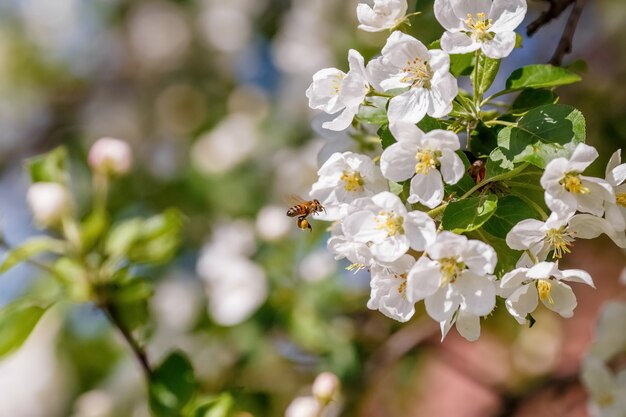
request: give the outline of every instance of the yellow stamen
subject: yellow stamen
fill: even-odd
[[[381,211],[376,219],[377,224],[377,228],[382,230],[386,230],[388,237],[404,234],[404,230],[403,225],[404,220],[403,217],[396,214],[392,211]]]
[[[412,83],[411,87],[426,88],[430,88],[430,81],[433,75],[433,72],[428,62],[416,57],[412,61],[407,59],[407,64],[402,69],[404,76],[401,81],[405,83]]]
[[[396,274],[395,277],[403,280],[400,284],[397,290],[400,295],[401,293],[404,297],[406,294],[407,278],[407,274],[405,273],[403,274]]]
[[[626,193],[618,193],[616,196],[616,204],[617,204],[623,207],[626,207]]]
[[[576,194],[587,194],[591,191],[588,188],[583,186],[580,178],[580,174],[576,173],[567,173],[561,181],[561,183],[568,192]]]
[[[551,288],[552,284],[547,280],[543,280],[543,279],[537,281],[537,287],[539,295],[540,300],[544,301],[548,300],[547,301],[550,305],[554,305],[554,301],[551,295]]]
[[[357,171],[344,171],[340,179],[344,182],[344,187],[346,191],[353,192],[358,192],[363,191],[364,187],[363,187],[365,182],[361,174]]]
[[[485,13],[477,13],[475,18],[471,13],[468,13],[465,23],[474,38],[478,40],[482,40],[488,36],[489,30],[492,26],[492,19],[487,19]]]
[[[565,254],[569,254],[571,252],[568,246],[572,246],[575,239],[567,232],[564,226],[558,229],[550,229],[546,234],[545,240],[554,251],[553,258],[561,259]]]
[[[347,270],[355,273],[355,274],[361,270],[367,268],[367,266],[363,264],[358,263],[354,263],[345,268]]]
[[[440,271],[443,276],[442,286],[448,283],[454,283],[459,275],[465,268],[465,264],[459,261],[455,258],[444,258],[439,260],[440,266]]]
[[[417,164],[415,166],[415,170],[416,174],[428,174],[432,169],[436,169],[437,158],[434,152],[429,150],[421,150],[415,154],[415,159],[417,160]]]
[[[341,91],[341,84],[344,77],[344,75],[342,74],[338,74],[332,81],[332,90],[331,95],[339,95]]]

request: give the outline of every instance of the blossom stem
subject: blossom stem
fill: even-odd
[[[440,214],[446,208],[449,203],[445,203],[427,212],[428,215],[432,218],[434,218]]]
[[[383,92],[380,92],[373,89],[370,89],[369,93],[368,94],[369,96],[373,96],[389,98],[393,98],[395,96],[392,94],[387,93]]]
[[[502,90],[502,91],[492,94],[494,95],[489,96],[480,102],[481,106],[485,105],[486,104],[492,100],[503,95],[505,95],[513,93],[513,91],[507,90]]]
[[[516,127],[517,125],[518,124],[514,122],[510,122],[499,120],[492,120],[484,122],[486,126],[497,125],[501,125],[505,126]]]

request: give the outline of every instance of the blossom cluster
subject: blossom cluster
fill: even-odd
[[[366,63],[359,51],[348,51],[349,72],[329,68],[318,71],[306,93],[310,107],[332,115],[322,127],[357,137],[358,132],[376,126],[383,153],[335,152],[322,165],[309,196],[320,201],[327,211],[318,218],[332,222],[328,247],[337,259],[348,259],[352,269],[368,269],[371,274],[371,295],[367,306],[403,323],[414,315],[416,302],[424,301],[426,312],[441,325],[442,339],[453,326],[469,341],[480,336],[480,318],[491,314],[499,296],[513,318],[522,325],[528,322],[540,302],[563,317],[572,317],[577,301],[569,281],[594,286],[591,276],[583,270],[561,269],[559,264],[576,239],[590,239],[606,233],[619,247],[626,247],[626,164],[621,164],[619,150],[611,157],[604,180],[583,174],[599,154],[584,142],[584,120],[577,110],[549,102],[521,110],[499,113],[491,102],[492,97],[522,90],[524,94],[533,94],[539,89],[577,81],[577,76],[555,67],[541,66],[542,83],[523,75],[538,69],[530,65],[506,83],[508,89],[486,99],[482,98],[498,71],[499,60],[509,55],[517,45],[515,30],[522,21],[527,10],[526,0],[434,1],[434,14],[445,30],[441,40],[429,46],[398,29],[408,20],[406,0],[375,0],[373,8],[361,3],[356,10],[362,31],[391,31],[380,55]],[[460,90],[457,76],[452,74],[451,64],[467,62],[474,94]],[[497,139],[497,145],[481,149],[479,128],[490,130]],[[550,112],[570,111],[563,124]],[[574,115],[583,125],[580,130],[570,120]]]

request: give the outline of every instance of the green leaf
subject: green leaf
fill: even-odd
[[[223,393],[218,396],[204,401],[196,409],[193,417],[228,417],[232,415],[235,407],[235,401],[231,394],[227,393]]]
[[[383,125],[378,129],[377,133],[381,140],[382,145],[383,149],[385,149],[395,143],[396,141],[394,137],[390,131],[388,125]]]
[[[531,218],[538,218],[537,212],[526,204],[523,200],[515,196],[506,196],[499,199],[497,209],[491,218],[483,225],[483,229],[488,233],[496,237],[504,239],[511,229],[518,223],[523,220]]]
[[[564,68],[548,65],[537,64],[523,67],[514,71],[509,77],[506,82],[506,89],[512,91],[527,88],[548,88],[571,84],[580,81],[581,77],[577,74]]]
[[[0,358],[5,356],[13,352],[22,346],[45,312],[48,308],[22,301],[18,301],[4,307],[0,312]]]
[[[196,384],[192,365],[183,352],[176,351],[169,354],[169,355],[150,376],[149,385],[149,400],[150,408],[157,417],[179,417],[182,410],[185,406],[192,398],[196,388]]]
[[[387,124],[388,120],[386,111],[385,107],[381,107],[373,105],[367,105],[365,104],[360,106],[358,114],[356,116],[357,120],[362,123],[380,125]]]
[[[31,180],[33,183],[38,182],[50,182],[67,183],[67,151],[65,147],[58,147],[48,153],[38,156],[26,160],[25,164],[30,174]]]
[[[473,70],[474,66],[474,53],[468,53],[466,54],[458,54],[450,55],[450,71],[453,76],[457,78],[461,76],[469,76]]]
[[[470,147],[471,152],[478,158],[487,156],[498,146],[497,137],[497,129],[487,127],[482,121],[477,124],[475,129],[471,132]]]
[[[501,160],[501,167],[510,168],[512,163],[523,162],[528,162],[540,168],[544,168],[547,163],[557,157],[569,157],[578,143],[585,142],[585,120],[581,112],[570,106],[564,105],[544,105],[530,111],[519,120],[516,127],[506,127],[498,132],[498,147],[490,156],[492,160],[497,161]]]
[[[80,227],[81,241],[84,252],[87,253],[98,243],[105,233],[108,227],[110,222],[106,212],[98,210],[88,215],[81,223]]]
[[[39,237],[31,238],[19,246],[13,249],[7,253],[4,260],[0,266],[0,273],[3,273],[23,262],[28,260],[42,253],[46,252],[63,253],[65,245],[63,241],[58,240],[45,236],[41,236]]]
[[[496,77],[500,66],[500,60],[490,58],[483,54],[481,54],[478,59],[477,65],[475,70],[477,71],[476,80],[477,87],[479,96],[482,96],[489,88],[492,84]]]
[[[558,96],[553,91],[538,89],[528,88],[521,91],[521,92],[512,104],[511,111],[515,114],[520,114],[540,106],[548,104],[555,104],[558,98]]]
[[[440,122],[440,121],[427,115],[424,116],[424,117],[417,125],[422,131],[426,133],[436,129],[445,129],[445,128]]]
[[[450,230],[456,233],[462,233],[475,230],[481,227],[495,212],[499,201],[495,195],[491,194],[466,199],[450,203],[444,212],[442,222],[442,227],[446,230]]]
[[[92,289],[84,266],[79,261],[66,257],[62,257],[55,262],[52,266],[55,275],[64,283],[65,295],[71,300],[78,303],[86,302],[90,300],[92,295]]]

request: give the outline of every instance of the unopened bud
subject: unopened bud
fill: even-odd
[[[304,397],[298,397],[294,399],[288,407],[285,413],[285,417],[318,417],[322,410],[322,406],[316,398],[309,396]]]
[[[95,172],[106,175],[123,175],[128,173],[132,167],[133,157],[131,148],[127,143],[121,140],[112,138],[101,138],[94,143],[89,151],[88,160],[90,166]]]
[[[70,202],[67,190],[60,183],[44,182],[38,182],[31,185],[27,193],[27,202],[33,214],[36,223],[44,227],[53,225],[59,222],[70,210]]]
[[[340,388],[340,382],[337,376],[330,372],[323,372],[317,376],[314,382],[312,387],[312,391],[315,397],[319,399],[322,403],[326,403],[330,401],[338,392]]]

